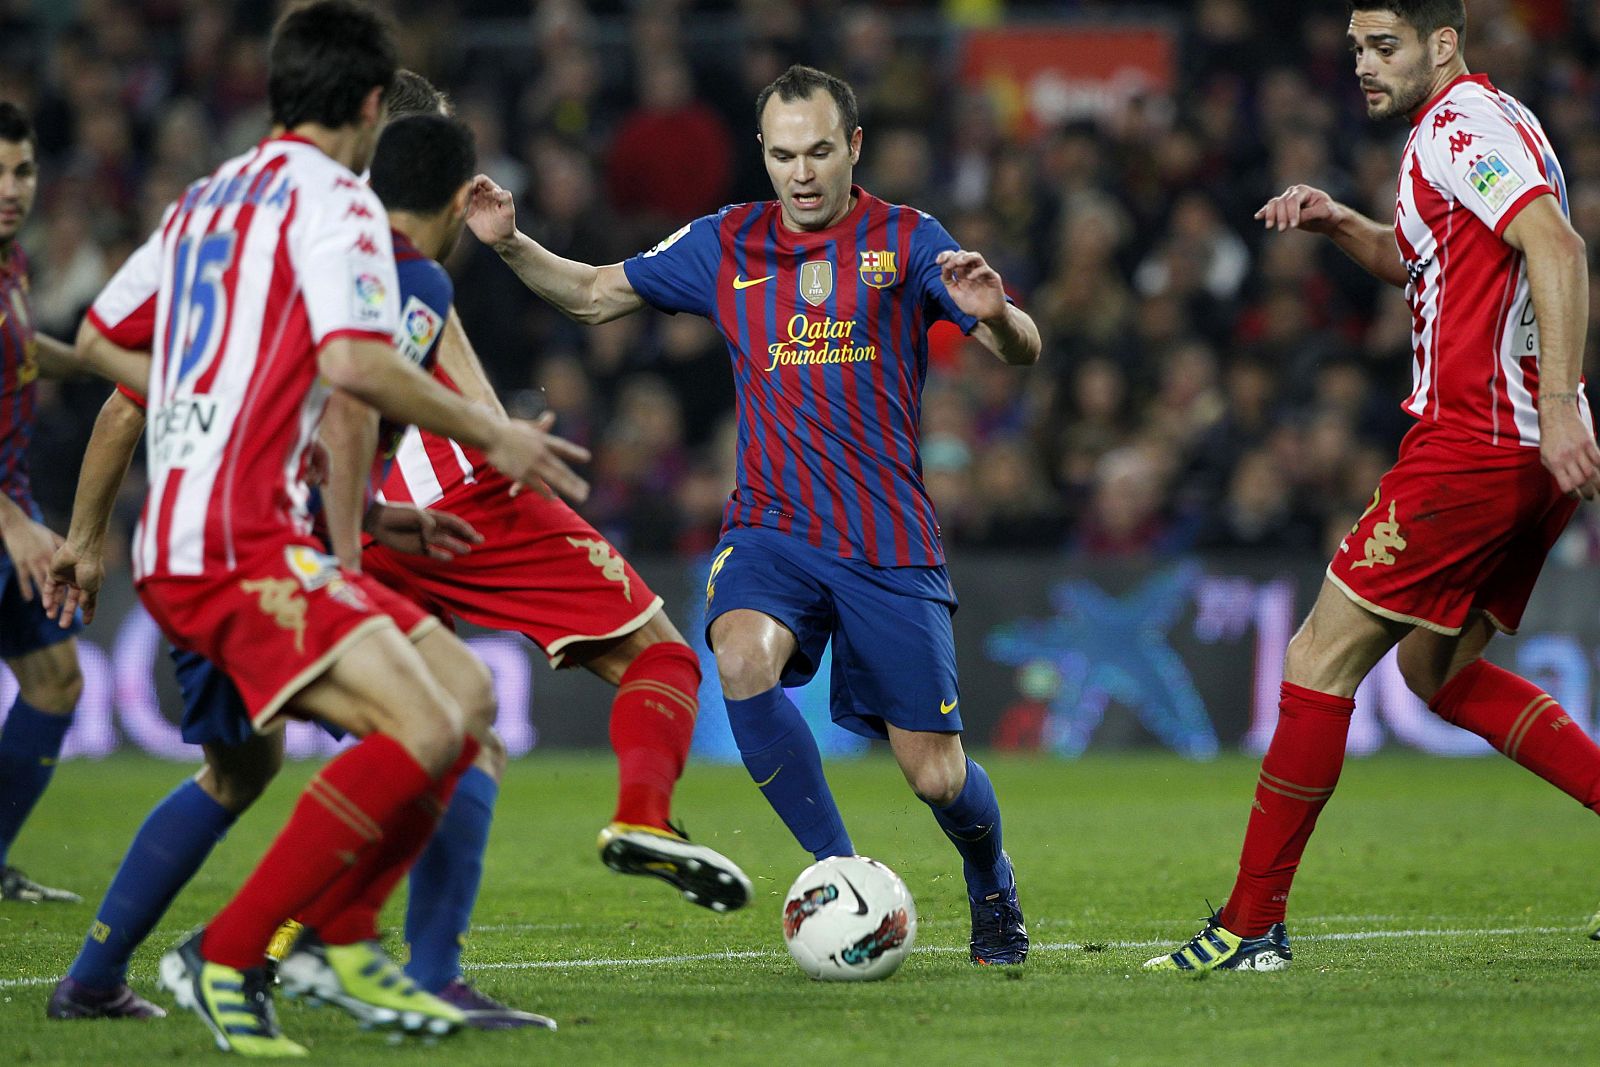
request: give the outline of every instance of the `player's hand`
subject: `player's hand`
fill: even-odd
[[[1281,231],[1299,229],[1314,233],[1327,234],[1337,229],[1348,218],[1348,210],[1325,192],[1313,187],[1298,184],[1291,186],[1281,194],[1271,199],[1255,213],[1254,218],[1262,220],[1265,228]]]
[[[552,490],[576,504],[581,504],[588,496],[589,484],[571,469],[569,463],[587,463],[592,457],[587,449],[548,432],[555,420],[555,413],[547,412],[533,421],[511,419],[494,446],[485,453],[490,464],[520,485],[531,485],[548,497]]]
[[[1565,494],[1593,500],[1600,496],[1600,448],[1578,414],[1575,402],[1540,411],[1541,461]]]
[[[24,516],[0,526],[0,540],[13,563],[19,587],[25,600],[33,601],[35,589],[42,591],[49,574],[51,558],[64,539],[52,531]]]
[[[959,308],[982,321],[994,319],[1006,313],[1007,303],[1001,277],[985,260],[980,253],[965,250],[957,251],[948,250],[939,254],[935,260],[941,271],[941,279]]]
[[[483,537],[465,520],[453,514],[420,508],[410,505],[375,504],[368,512],[364,528],[378,543],[396,551],[447,562],[471,551],[473,546],[483,543]]]
[[[510,240],[516,233],[515,204],[511,194],[485,175],[480,174],[474,179],[467,207],[466,224],[481,242],[492,246]]]
[[[63,542],[55,551],[50,561],[47,575],[41,586],[42,603],[47,616],[56,620],[63,630],[71,625],[76,613],[81,610],[85,623],[93,620],[98,595],[104,580],[104,563],[99,553],[80,549],[69,542]]]

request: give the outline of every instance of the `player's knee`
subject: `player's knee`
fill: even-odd
[[[283,756],[281,751],[277,751],[256,762],[245,765],[220,767],[208,765],[202,773],[201,785],[223,808],[236,815],[248,809],[260,796],[281,769]]]
[[[1435,657],[1423,654],[1408,647],[1403,641],[1397,648],[1396,656],[1397,664],[1402,677],[1410,691],[1425,702],[1430,701],[1447,680],[1448,664],[1439,664]]]
[[[475,656],[467,658],[459,670],[452,672],[451,693],[460,707],[465,732],[485,744],[494,727],[498,708],[492,673],[484,663]]]
[[[19,695],[30,705],[49,714],[68,714],[74,710],[81,696],[84,680],[75,656],[61,659],[57,668],[48,672],[37,672],[19,685]]]
[[[962,773],[940,761],[930,761],[922,765],[905,771],[908,783],[917,796],[926,803],[935,807],[946,807],[956,800],[964,783]]]
[[[780,669],[756,649],[737,642],[726,642],[717,650],[716,659],[719,678],[724,695],[729,699],[747,699],[772,689],[778,683]]]
[[[383,717],[378,728],[393,737],[432,775],[443,773],[459,755],[466,733],[464,716],[460,707],[447,693],[438,692],[413,703],[404,711],[397,709]]]

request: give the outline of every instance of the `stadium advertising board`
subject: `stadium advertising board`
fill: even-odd
[[[971,744],[1072,757],[1100,748],[1162,747],[1198,760],[1228,749],[1263,750],[1273,731],[1283,652],[1318,588],[1321,564],[1303,558],[1190,558],[1145,565],[965,557],[950,566],[962,604],[955,621],[962,686],[961,710]],[[81,639],[85,691],[63,757],[101,757],[123,748],[179,760],[195,757],[177,736],[178,697],[158,630],[125,587],[107,591],[98,617]],[[1491,644],[1491,657],[1544,687],[1590,732],[1596,726],[1600,656],[1600,577],[1590,571],[1551,564],[1539,585],[1520,636]],[[513,755],[538,747],[605,748],[611,689],[579,670],[550,671],[539,652],[520,638],[476,632],[467,638],[492,669],[501,708],[499,727]],[[1444,755],[1476,755],[1489,751],[1479,738],[1439,721],[1406,689],[1391,654],[1361,687],[1349,742],[1353,755],[1393,745]],[[696,567],[648,562],[640,569],[666,599],[681,630],[700,647],[705,677],[695,751],[701,759],[737,760],[718,692],[714,665],[702,639],[706,560]],[[825,754],[837,758],[862,752],[867,743],[829,724],[827,716],[827,661],[814,682],[793,694],[817,732]],[[334,751],[334,741],[312,726],[293,724],[288,739],[292,757],[313,757]],[[15,682],[0,670],[0,709],[11,705]]]
[[[1068,122],[1113,116],[1135,99],[1169,93],[1175,85],[1177,38],[1171,26],[1156,22],[1088,25],[1009,26],[973,31],[964,38],[961,68],[963,81],[969,88],[984,92],[995,102],[1006,125],[1030,134]]]

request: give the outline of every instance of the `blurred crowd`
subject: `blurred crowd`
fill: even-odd
[[[723,3],[393,0],[403,62],[445,87],[477,137],[481,168],[518,195],[520,225],[556,252],[598,264],[623,259],[720,204],[771,197],[754,138],[753,96],[793,60],[816,64],[849,78],[861,99],[866,139],[856,179],[873,193],[935,213],[963,245],[985,252],[1044,333],[1045,358],[1031,371],[1010,369],[952,330],[937,336],[923,410],[923,464],[949,546],[962,549],[1035,550],[1106,557],[1190,549],[1328,552],[1365,505],[1410,421],[1397,407],[1409,389],[1409,315],[1398,292],[1377,285],[1320,239],[1263,233],[1251,214],[1293,181],[1315,184],[1380,219],[1389,219],[1405,125],[1368,123],[1345,45],[1345,5],[1248,0],[1147,3],[1136,10],[1168,21],[1179,44],[1176,92],[1132,98],[1096,117],[1028,131],[992,92],[958,77],[965,26],[1006,18],[1128,19],[1131,5],[1117,2],[844,4],[827,0],[727,0]],[[70,338],[84,307],[185,183],[260,137],[266,127],[264,43],[276,5],[215,0],[0,0],[0,94],[35,114],[44,164],[39,210],[25,235],[42,329]],[[496,384],[514,411],[555,410],[561,432],[595,450],[588,518],[630,553],[699,552],[712,546],[732,476],[733,393],[724,344],[705,320],[646,313],[597,328],[572,326],[529,294],[493,254],[468,237],[451,260],[460,312]],[[1538,112],[1566,166],[1575,223],[1595,254],[1600,235],[1600,5],[1569,0],[1472,0],[1467,61]],[[91,382],[49,387],[35,448],[38,495],[58,523],[69,510],[77,458],[105,389]],[[1600,556],[1587,518],[1567,542],[1573,559]]]

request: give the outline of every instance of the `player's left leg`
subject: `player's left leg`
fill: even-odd
[[[81,902],[77,894],[40,885],[9,864],[9,849],[51,780],[82,689],[75,638],[68,637],[38,648],[49,636],[50,623],[36,604],[22,603],[18,611],[6,610],[0,616],[7,624],[26,616],[25,634],[39,633],[42,640],[26,642],[34,647],[4,659],[18,682],[18,694],[0,731],[0,900],[39,902]],[[5,591],[6,601],[18,598],[14,580]],[[12,645],[17,635],[13,633],[0,646]]]
[[[961,855],[972,918],[970,958],[979,964],[1013,964],[1025,962],[1029,945],[1024,919],[1018,901],[1015,875],[1003,845],[1001,813],[992,783],[983,767],[964,752],[959,734],[904,730],[890,723],[887,727],[891,748],[910,787],[930,808],[939,826]]]

